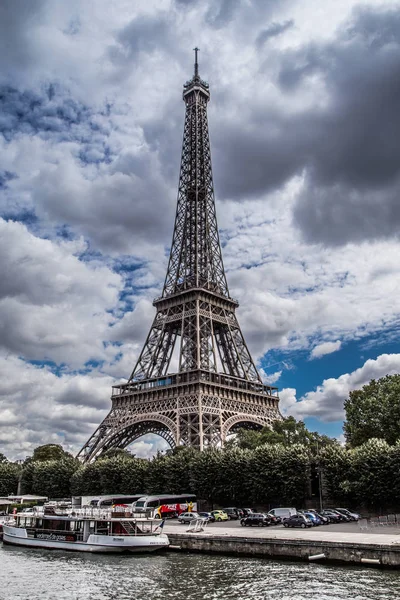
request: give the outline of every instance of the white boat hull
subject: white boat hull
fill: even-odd
[[[87,542],[59,540],[56,535],[51,539],[44,539],[28,537],[26,529],[17,527],[12,527],[3,525],[3,543],[26,547],[56,549],[72,551],[79,551],[97,553],[129,553],[152,552],[168,548],[169,544],[168,538],[165,534],[141,536],[121,536],[89,535]]]

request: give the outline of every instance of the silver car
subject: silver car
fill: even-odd
[[[201,519],[202,517],[196,512],[184,512],[186,513],[181,513],[178,518],[179,523],[189,523],[193,521],[195,519]]]

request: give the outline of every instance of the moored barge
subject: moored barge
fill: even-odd
[[[44,510],[43,512],[36,511],[32,513],[17,513],[14,524],[3,524],[3,543],[27,547],[57,549],[98,553],[129,553],[152,552],[168,548],[169,542],[167,535],[163,533],[163,522],[152,518],[132,516],[128,513],[123,516],[110,510],[88,508],[69,511]]]

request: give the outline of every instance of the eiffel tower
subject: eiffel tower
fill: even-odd
[[[209,85],[199,77],[197,48],[195,48],[194,76],[184,85],[183,98],[186,108],[176,218],[167,272],[162,295],[153,302],[156,314],[146,341],[128,382],[113,387],[111,410],[77,456],[84,461],[90,461],[110,448],[123,448],[147,433],[158,434],[172,446],[185,445],[200,448],[222,446],[228,433],[238,428],[260,428],[282,418],[278,406],[278,389],[263,384],[246,344],[235,314],[239,303],[230,296],[223,264],[216,217],[207,113],[207,105],[210,99]],[[170,371],[175,362],[175,372]]]

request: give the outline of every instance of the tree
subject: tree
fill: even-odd
[[[190,487],[190,466],[198,450],[189,447],[177,446],[169,455],[165,456],[165,472],[166,490],[174,494],[184,494],[192,491]]]
[[[310,479],[310,464],[308,450],[304,445],[296,444],[287,447],[281,444],[265,444],[251,452],[249,474],[249,488],[252,502],[256,504],[266,504],[282,506],[291,506],[302,505],[307,496]]]
[[[7,458],[4,454],[0,452],[0,464],[6,463],[9,462]]]
[[[344,430],[347,443],[352,447],[360,446],[371,438],[379,438],[384,440],[390,445],[394,445],[400,438],[400,374],[389,375],[378,380],[372,380],[360,390],[351,391],[348,398],[344,404],[346,415]]]
[[[20,467],[14,463],[6,462],[0,462],[0,496],[5,496],[17,493],[18,484],[20,469]]]
[[[297,421],[294,417],[290,416],[282,420],[277,420],[272,423],[272,428],[268,427],[264,427],[259,431],[240,429],[235,442],[240,448],[249,449],[254,449],[265,444],[281,444],[285,446],[291,446],[294,444],[298,444],[306,446],[314,453],[319,449],[329,445],[337,445],[338,441],[325,435],[309,431],[303,421]]]
[[[31,460],[35,462],[40,461],[61,460],[65,458],[73,458],[73,456],[69,453],[64,450],[61,445],[57,444],[47,444],[38,447],[35,449]]]
[[[113,458],[117,457],[126,458],[134,458],[134,456],[129,450],[122,448],[112,448],[101,454],[97,459],[97,460],[107,458]]]
[[[398,473],[393,473],[390,467],[392,462],[392,458],[395,448],[388,445],[386,441],[372,438],[360,446],[351,451],[352,455],[352,469],[350,475],[355,496],[359,504],[363,504],[378,509],[397,501],[393,496],[393,483],[398,477]]]
[[[34,467],[32,481],[32,490],[34,494],[46,496],[50,498],[65,498],[71,496],[71,477],[76,472],[79,467],[79,462],[72,458],[60,460],[47,460],[49,461],[40,460],[33,463]]]
[[[320,454],[320,465],[317,466],[322,469],[323,494],[336,501],[341,505],[351,505],[354,501],[354,487],[352,479],[353,466],[352,453],[347,449],[341,445],[331,446],[323,448]]]
[[[71,491],[72,495],[102,495],[102,487],[100,478],[101,466],[101,461],[96,461],[93,463],[89,463],[88,465],[82,466],[72,475],[71,482]]]
[[[190,478],[190,487],[200,500],[208,500],[212,507],[218,502],[222,491],[223,484],[221,480],[222,468],[223,467],[221,457],[222,451],[213,448],[209,448],[201,452],[196,453],[191,461]]]

